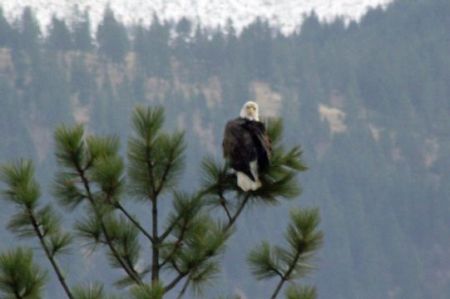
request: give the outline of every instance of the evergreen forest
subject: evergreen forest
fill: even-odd
[[[317,269],[308,277],[308,283],[316,285],[319,298],[354,299],[405,298],[448,298],[450,289],[450,0],[396,0],[385,8],[371,9],[360,21],[348,23],[340,18],[325,24],[313,13],[307,16],[297,32],[285,36],[260,18],[238,32],[231,20],[223,28],[201,28],[187,19],[164,21],[154,15],[150,26],[139,24],[125,27],[107,7],[98,28],[93,28],[87,12],[73,12],[77,15],[71,23],[54,17],[47,29],[40,27],[31,9],[25,9],[20,18],[11,22],[0,9],[0,164],[25,156],[34,160],[45,201],[50,202],[53,174],[56,167],[53,136],[56,127],[63,123],[70,125],[82,123],[87,131],[100,134],[116,134],[124,144],[130,133],[130,115],[137,105],[163,106],[166,114],[166,130],[181,128],[186,131],[187,161],[181,182],[183,190],[189,191],[201,184],[200,165],[205,156],[222,159],[222,134],[227,121],[238,116],[242,104],[251,99],[258,101],[262,117],[282,117],[284,125],[283,140],[289,147],[300,143],[308,170],[299,176],[303,191],[301,196],[285,205],[267,208],[263,205],[249,210],[242,216],[225,255],[222,270],[205,294],[205,298],[214,298],[223,294],[245,294],[246,298],[265,298],[273,286],[254,280],[245,262],[247,252],[263,238],[275,243],[282,241],[290,210],[297,207],[317,207],[320,212],[324,243],[315,262]],[[79,252],[80,261],[62,260],[62,267],[78,280],[112,281],[117,278],[109,269],[102,255]],[[0,252],[12,247],[19,241],[5,229],[13,208],[2,203],[0,211]],[[62,298],[62,292],[52,277],[47,298]],[[62,221],[70,224],[73,219],[69,216]],[[38,253],[37,261],[45,258]]]

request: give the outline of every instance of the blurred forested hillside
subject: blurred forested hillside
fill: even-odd
[[[25,9],[21,19],[9,23],[0,11],[0,163],[25,156],[35,159],[44,189],[50,190],[54,165],[52,133],[59,123],[84,122],[90,132],[120,135],[125,150],[131,109],[138,104],[163,105],[171,126],[185,128],[188,138],[188,163],[183,186],[189,190],[199,185],[199,164],[203,156],[212,155],[221,159],[221,142],[223,126],[227,120],[236,116],[245,100],[254,99],[260,103],[262,116],[283,116],[286,143],[302,145],[309,170],[301,176],[304,194],[290,206],[318,206],[321,212],[325,243],[317,263],[318,269],[310,279],[317,285],[320,298],[449,298],[450,287],[450,0],[397,0],[385,10],[373,9],[358,23],[345,24],[339,20],[323,25],[314,14],[306,18],[299,33],[284,36],[260,19],[237,34],[231,22],[225,28],[209,29],[196,28],[186,19],[174,23],[162,22],[154,15],[151,27],[138,26],[127,28],[116,19],[112,11],[106,10],[103,20],[92,37],[88,14],[79,14],[77,22],[70,24],[54,18],[47,34],[43,35],[31,11]],[[265,298],[270,285],[253,280],[244,262],[247,250],[261,238],[281,239],[288,207],[273,209],[257,206],[244,216],[225,257],[223,273],[207,297],[227,292],[245,293],[248,298]],[[18,243],[4,228],[12,208],[0,205],[0,250]],[[68,260],[64,265],[70,281],[89,278],[89,274],[77,275],[85,265],[75,265]],[[49,298],[57,298],[60,291],[55,282],[49,291]],[[108,280],[107,273],[94,279],[101,281]]]

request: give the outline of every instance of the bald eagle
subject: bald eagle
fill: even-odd
[[[261,187],[261,182],[259,178],[259,173],[265,170],[269,165],[271,153],[271,143],[263,123],[259,121],[258,106],[256,102],[250,101],[243,105],[240,113],[240,117],[232,120],[227,123],[224,131],[223,148],[223,153],[230,166],[236,173],[238,186],[245,192],[250,190],[254,191]]]

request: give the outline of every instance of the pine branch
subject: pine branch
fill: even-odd
[[[161,264],[160,266],[161,268],[165,265],[170,261],[171,261],[177,252],[181,245],[185,234],[187,229],[188,221],[184,221],[182,227],[181,226],[181,231],[179,236],[175,242],[171,251]]]
[[[74,299],[74,297],[71,292],[69,287],[67,285],[65,278],[54,257],[54,255],[50,250],[46,242],[45,243],[45,238],[39,227],[39,225],[32,210],[29,208],[27,208],[27,212],[31,223],[36,234],[46,255],[52,266],[58,278],[58,279],[66,294],[70,299]]]
[[[283,286],[283,284],[287,281],[291,274],[293,272],[302,253],[302,251],[300,250],[298,250],[290,266],[287,271],[283,274],[274,292],[271,297],[271,299],[275,299]]]
[[[33,255],[31,249],[16,248],[16,249],[0,254],[0,297],[5,299],[8,298],[22,299],[35,298],[41,298],[41,292],[46,280],[46,275],[37,265],[33,263]]]
[[[151,146],[150,144],[146,144],[146,158],[147,171],[149,175],[149,182],[148,182],[151,188],[151,194],[148,195],[149,199],[152,200],[155,198],[156,190],[156,186],[154,185],[155,179],[154,181],[153,167],[153,163],[150,158]]]
[[[159,251],[160,241],[158,235],[158,204],[156,196],[152,201],[152,232],[154,241],[152,244],[152,267],[151,276],[152,282],[153,284],[159,281]]]
[[[72,160],[74,161],[74,165],[80,178],[82,181],[88,199],[94,210],[96,216],[99,220],[100,225],[102,232],[105,237],[107,245],[111,251],[113,255],[117,261],[128,275],[138,284],[142,284],[143,283],[140,277],[137,272],[132,265],[128,266],[122,259],[116,249],[108,232],[104,223],[103,218],[99,211],[98,207],[92,195],[89,182],[85,175],[85,171],[83,169],[76,160]]]
[[[280,270],[275,267],[270,267],[271,272],[272,271],[278,276],[279,276],[282,280],[285,275],[280,271]]]
[[[184,238],[187,246],[179,247],[180,252],[175,255],[171,260],[171,264],[178,274],[172,281],[165,286],[165,292],[169,291],[173,288],[183,279],[189,275],[189,280],[197,286],[204,281],[213,277],[214,273],[217,273],[218,269],[217,262],[214,260],[223,249],[224,244],[230,235],[231,227],[227,229],[222,225],[211,220],[210,218],[200,216],[193,221],[189,225]]]
[[[126,209],[119,203],[116,203],[115,206],[129,219],[131,223],[133,223],[138,230],[146,237],[150,240],[151,243],[154,243],[154,239],[153,238],[132,215],[130,215]]]
[[[178,275],[169,283],[164,287],[164,293],[166,293],[170,291],[172,289],[186,276],[197,266],[196,264],[192,265],[191,266],[189,269],[183,271],[179,269],[179,268],[176,264],[176,262],[172,260],[172,265],[174,268],[178,273]]]
[[[159,264],[160,248],[162,241],[159,236],[158,227],[158,197],[163,189],[166,182],[169,174],[172,168],[176,163],[176,158],[177,148],[175,145],[168,154],[168,161],[164,168],[163,174],[162,174],[159,185],[155,187],[154,183],[152,184],[153,194],[151,199],[152,203],[152,229],[153,235],[152,237],[154,241],[152,248],[152,282],[159,280],[159,272],[161,265]],[[153,168],[148,168],[150,178],[154,181]],[[152,167],[152,163],[147,155],[147,163],[148,167]],[[167,235],[170,233],[171,229],[167,230]],[[180,143],[182,139],[180,136]],[[163,264],[167,263],[165,261]]]
[[[235,213],[229,220],[226,226],[225,225],[225,230],[227,231],[231,228],[238,218],[249,201],[250,199],[250,195],[251,194],[247,193],[244,198],[244,199],[240,204]]]
[[[117,154],[119,143],[116,137],[101,138],[97,137],[87,137],[84,141],[82,128],[77,138],[79,157],[77,160],[73,148],[65,148],[64,139],[73,139],[70,134],[57,133],[57,139],[62,146],[62,151],[65,155],[68,166],[74,168],[76,175],[80,178],[88,200],[92,207],[95,217],[98,221],[100,231],[103,236],[110,251],[110,257],[113,265],[121,267],[127,274],[130,278],[138,284],[143,283],[139,274],[134,268],[132,253],[134,252],[127,246],[135,246],[129,244],[130,241],[128,233],[134,234],[129,231],[125,232],[119,230],[119,234],[117,236],[117,229],[109,229],[116,226],[113,221],[107,224],[108,220],[104,214],[102,203],[95,198],[91,190],[90,183],[86,175],[89,170],[92,177],[92,181],[98,184],[103,195],[102,201],[108,205],[116,208],[119,203],[116,197],[120,194],[123,185],[121,175],[123,168],[123,162]],[[117,238],[121,243],[115,244]],[[88,166],[84,161],[88,159]],[[92,165],[92,169],[88,167]]]
[[[180,223],[181,220],[192,219],[195,217],[203,205],[202,198],[203,194],[200,193],[192,198],[187,199],[186,195],[181,193],[173,193],[176,198],[174,201],[174,208],[177,212],[176,216],[172,217],[170,224],[164,232],[164,233],[159,236],[162,243],[172,232]],[[187,223],[182,224],[187,226]]]
[[[21,206],[23,210],[12,219],[9,224],[9,228],[20,235],[25,236],[31,236],[36,235],[52,267],[58,278],[59,282],[70,299],[74,298],[55,259],[56,252],[63,248],[70,242],[70,238],[65,235],[61,237],[57,235],[58,222],[51,212],[51,210],[47,207],[38,212],[38,218],[34,211],[37,206],[40,195],[39,186],[34,178],[34,170],[32,162],[28,161],[21,161],[15,165],[3,166],[1,169],[1,178],[7,184],[9,189],[3,193],[9,197],[9,198]],[[51,247],[47,244],[46,238],[50,234]],[[17,290],[15,288],[15,297],[21,297]],[[27,298],[27,293],[22,296]],[[18,251],[18,255],[22,254]]]
[[[178,215],[177,217],[164,232],[164,233],[160,235],[159,240],[162,242],[168,237],[173,230],[178,224],[178,222],[182,219],[182,215]]]
[[[248,261],[251,265],[253,274],[260,280],[279,276],[280,279],[270,299],[275,299],[286,282],[298,278],[303,277],[312,267],[306,263],[311,259],[316,250],[320,248],[323,238],[322,232],[316,229],[320,221],[319,214],[317,209],[293,209],[290,214],[291,222],[288,226],[285,237],[288,244],[288,249],[276,246],[272,248],[268,242],[263,242],[261,246],[251,251],[248,257]]]
[[[164,293],[166,293],[175,287],[185,276],[189,274],[189,271],[182,271],[184,272],[179,272],[178,276],[177,276],[168,284],[164,287]]]
[[[112,299],[117,297],[108,296],[105,294],[103,285],[100,284],[95,282],[94,283],[90,282],[90,283],[86,285],[82,284],[77,286],[73,288],[73,293],[75,297],[75,298],[80,299],[108,299],[106,298]]]
[[[156,199],[162,190],[163,188],[171,167],[173,165],[173,161],[172,152],[170,155],[169,161],[166,166],[164,170],[163,174],[161,178],[161,181],[158,187],[157,186],[154,192],[154,197],[156,201]]]
[[[305,286],[290,285],[286,292],[285,291],[286,299],[316,299],[317,297],[317,293],[315,287]]]
[[[160,270],[160,252],[163,241],[172,231],[177,224],[177,221],[159,236],[159,216],[158,197],[171,183],[182,165],[182,153],[184,149],[183,133],[167,134],[161,131],[164,120],[164,112],[162,108],[153,108],[137,107],[134,112],[133,117],[133,124],[135,136],[130,138],[129,143],[128,153],[130,160],[129,174],[132,181],[132,189],[138,197],[151,201],[151,231],[152,247],[151,278],[153,284],[159,280]]]
[[[172,260],[171,263],[172,266],[180,275],[182,272],[178,266],[177,266],[175,261]]]
[[[172,261],[171,263],[177,271],[178,275],[169,283],[164,287],[164,292],[166,293],[172,289],[185,277],[190,274],[190,272],[198,265],[193,265],[188,270],[182,271],[178,268],[173,260],[173,255],[174,257],[176,253],[179,249],[181,247],[176,245],[181,242],[184,237],[184,234],[187,228],[187,222],[185,222],[181,230],[180,235],[175,243],[175,245],[171,252],[169,254],[167,258],[163,261],[162,266],[166,264],[170,261]],[[244,198],[241,202],[239,206],[233,215],[231,213],[225,205],[224,209],[228,216],[228,222],[223,229],[223,233],[229,233],[235,223],[249,201],[250,199],[250,194],[246,194]],[[202,261],[203,261],[209,258],[206,255]]]
[[[185,293],[189,285],[190,281],[189,277],[187,280],[186,278],[186,281],[183,286],[182,289],[177,297],[177,299],[181,299]]]
[[[17,299],[24,299],[24,297],[20,295],[17,289],[15,287],[14,292],[14,294],[16,298]]]
[[[151,188],[151,192],[148,196],[151,202],[152,208],[152,263],[151,274],[152,284],[154,284],[158,281],[159,271],[159,248],[158,227],[158,219],[157,196],[156,189],[153,170],[153,162],[150,158],[151,154],[151,144],[148,139],[146,139],[145,150],[145,159],[148,173],[149,177],[149,184]]]
[[[154,189],[152,201],[152,217],[153,241],[154,239],[152,250],[152,282],[159,281],[159,272],[162,266],[167,263],[167,259],[161,264],[159,264],[160,250],[160,246],[163,240],[159,237],[158,226],[158,197],[163,189],[171,169],[175,165],[176,153],[176,147],[173,147],[171,152],[169,153],[168,162],[165,167],[163,173],[161,177],[160,184]],[[163,235],[164,239],[168,235],[175,226],[168,229]],[[172,258],[176,251],[177,245],[172,254],[167,258]],[[183,240],[179,240],[180,243]]]
[[[131,289],[132,298],[135,299],[162,299],[164,294],[164,290],[160,283],[157,283],[152,285],[151,286],[147,285],[136,286]]]
[[[173,136],[177,137],[176,142],[177,143],[170,147],[170,150],[168,154],[168,161],[164,169],[159,186],[156,188],[154,196],[155,198],[160,194],[163,189],[172,168],[176,166],[177,162],[177,160],[181,158],[177,156],[179,150],[184,148],[183,142],[183,138],[184,134],[182,133],[177,136],[176,134]]]
[[[164,293],[168,292],[172,289],[184,278],[188,275],[189,275],[194,271],[203,263],[209,259],[214,256],[215,253],[211,252],[207,252],[199,259],[190,265],[190,267],[184,271],[179,269],[175,262],[172,262],[172,264],[176,270],[177,270],[178,274],[173,280],[164,287]],[[191,279],[191,275],[188,279],[189,282]]]
[[[229,222],[230,224],[232,221],[232,217],[230,212],[227,206],[227,201],[223,195],[222,193],[218,196],[220,196],[220,203],[226,214]]]

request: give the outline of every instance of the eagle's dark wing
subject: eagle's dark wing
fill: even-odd
[[[257,121],[246,121],[245,126],[251,134],[253,138],[255,147],[257,151],[258,166],[260,170],[264,170],[269,166],[272,150],[270,138],[267,134],[264,123]]]
[[[255,139],[248,128],[245,127],[246,119],[238,118],[228,122],[225,128],[223,143],[223,150],[224,156],[228,161],[233,169],[244,173],[253,180],[255,179],[251,172],[249,163],[257,159],[258,152],[255,146]]]

